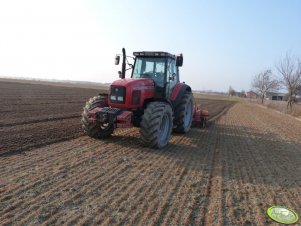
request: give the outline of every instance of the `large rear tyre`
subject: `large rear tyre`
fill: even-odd
[[[102,123],[98,122],[92,123],[89,122],[88,112],[93,109],[97,107],[105,107],[106,105],[106,96],[102,96],[100,95],[92,98],[88,101],[83,109],[82,116],[82,127],[87,135],[94,138],[103,138],[108,137],[113,133],[114,129],[114,125],[109,123]]]
[[[173,125],[173,114],[172,109],[169,104],[162,102],[151,102],[144,111],[144,112],[140,126],[140,132],[142,140],[145,145],[149,147],[156,148],[162,148],[166,146],[168,142],[171,132]]]
[[[186,92],[183,96],[181,101],[177,107],[176,107],[174,115],[175,119],[174,118],[174,123],[176,127],[174,128],[174,132],[181,133],[186,133],[190,130],[192,122],[193,114],[193,109],[194,101],[192,93],[188,92]]]

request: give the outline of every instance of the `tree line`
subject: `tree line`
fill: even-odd
[[[289,53],[286,53],[285,57],[282,58],[275,66],[277,74],[274,74],[271,69],[267,69],[253,76],[253,79],[251,84],[252,88],[260,97],[262,104],[268,92],[276,92],[281,89],[287,89],[287,109],[292,110],[293,105],[296,101],[296,97],[301,94],[301,58],[293,56]]]

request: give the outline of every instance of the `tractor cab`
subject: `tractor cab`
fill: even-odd
[[[135,61],[132,72],[131,78],[149,78],[153,80],[155,85],[155,96],[158,98],[165,98],[170,96],[171,91],[174,87],[179,81],[179,73],[178,66],[182,66],[183,59],[182,55],[177,57],[173,55],[166,52],[147,52],[135,52],[133,53],[135,57]],[[177,59],[178,59],[179,63],[176,63]],[[177,58],[181,58],[181,61]]]
[[[127,57],[124,49],[123,48],[122,61],[122,71],[119,71],[119,76],[121,79],[125,79],[125,72],[132,68],[131,79],[148,79],[153,81],[154,85],[154,98],[170,98],[173,89],[178,82],[179,84],[179,71],[178,67],[182,66],[183,62],[183,55],[181,54],[177,56],[166,52],[156,51],[151,51],[133,52],[134,65],[128,63]],[[116,55],[115,64],[118,65],[120,60],[120,55]],[[126,63],[131,67],[126,70]]]

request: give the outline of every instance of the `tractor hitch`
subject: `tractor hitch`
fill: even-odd
[[[88,113],[89,121],[90,123],[94,124],[98,122],[103,123],[107,123],[114,124],[116,128],[126,128],[133,127],[132,121],[133,113],[130,111],[123,110],[118,108],[106,107],[100,108],[102,107],[97,107],[99,108],[95,108]]]
[[[106,107],[105,107],[100,110],[101,111],[96,112],[96,120],[101,122],[104,123],[112,123],[112,124],[116,122],[116,117],[123,112],[122,111],[122,110],[118,108]]]

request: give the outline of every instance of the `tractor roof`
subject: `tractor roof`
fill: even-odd
[[[157,51],[142,51],[140,52],[133,52],[134,57],[135,56],[150,57],[169,57],[173,59],[176,59],[176,56],[167,52]]]

